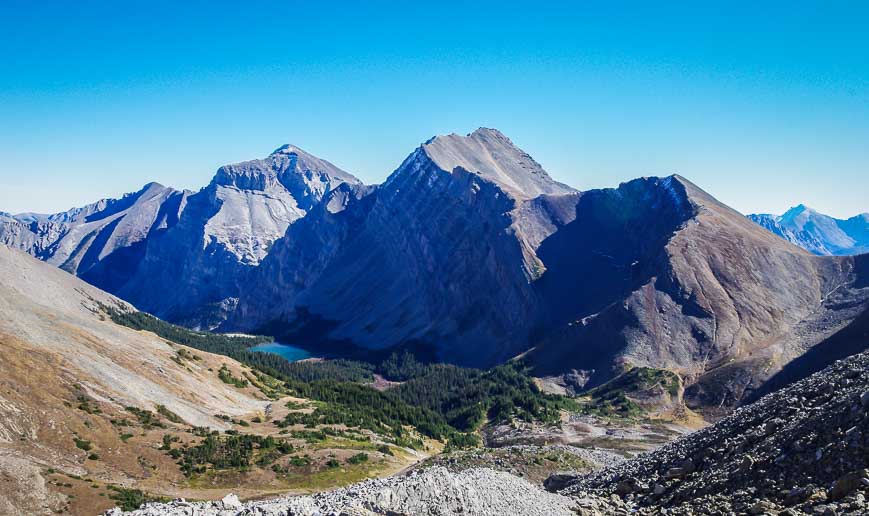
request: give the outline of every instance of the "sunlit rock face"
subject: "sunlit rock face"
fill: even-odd
[[[359,185],[358,179],[329,163],[291,145],[285,145],[266,158],[220,167],[209,185],[198,192],[179,191],[154,183],[120,199],[109,199],[54,215],[0,215],[0,243],[20,249],[62,268],[159,316],[196,327],[210,328],[216,325],[235,304],[238,283],[265,257],[272,243],[283,236],[289,226],[319,204],[330,190],[343,183]]]
[[[148,242],[146,255],[136,274],[118,293],[142,309],[173,321],[200,328],[213,328],[235,307],[240,285],[267,254],[273,243],[284,235],[287,228],[319,204],[330,190],[344,183],[359,185],[359,180],[328,162],[290,145],[284,145],[266,158],[221,167],[207,187],[189,197],[184,216],[171,230]]]

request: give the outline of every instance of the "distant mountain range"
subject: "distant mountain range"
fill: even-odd
[[[747,215],[750,219],[779,236],[817,255],[855,255],[869,252],[869,213],[864,213],[844,220],[831,217],[800,204],[779,216],[768,214],[755,214]]]
[[[278,149],[267,158],[221,167],[209,185],[198,192],[178,191],[152,182],[136,193],[52,215],[25,214],[0,217],[0,243],[22,250],[79,276],[96,286],[130,301],[140,308],[166,319],[197,327],[213,327],[224,318],[227,310],[234,306],[239,283],[265,256],[273,242],[282,236],[290,224],[302,217],[330,191],[343,182],[361,184],[358,179],[327,162],[288,145]]]
[[[300,345],[357,353],[404,348],[442,361],[485,367],[522,355],[546,381],[574,391],[600,384],[633,366],[675,370],[686,380],[688,401],[700,406],[722,406],[742,400],[805,351],[847,329],[866,309],[869,298],[869,265],[864,257],[817,257],[773,235],[680,176],[635,179],[616,188],[581,192],[553,180],[537,162],[497,130],[482,128],[468,135],[435,136],[414,150],[382,185],[368,186],[329,163],[288,144],[264,159],[221,167],[210,184],[195,194],[151,184],[135,194],[52,216],[21,215],[0,217],[0,241],[65,269],[157,316],[193,327],[274,334]]]

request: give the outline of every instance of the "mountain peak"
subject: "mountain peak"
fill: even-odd
[[[273,151],[270,156],[281,154],[299,153],[299,152],[307,154],[303,150],[296,146],[291,144],[284,144]]]
[[[460,168],[480,176],[498,185],[517,198],[532,198],[544,194],[568,193],[575,190],[553,180],[541,166],[530,155],[513,144],[511,140],[498,130],[482,127],[465,136],[454,134],[435,136],[421,145],[421,149],[440,169],[450,172]]]
[[[227,186],[234,186],[245,189],[263,190],[269,184],[279,181],[284,181],[278,176],[295,175],[301,175],[310,178],[317,176],[323,178],[351,183],[361,183],[358,178],[327,161],[305,151],[297,146],[290,144],[286,144],[277,148],[266,158],[225,165],[219,168],[212,183]]]
[[[804,213],[815,213],[815,211],[809,207],[801,203],[793,207],[788,210],[782,215],[782,219],[789,219],[800,215]]]
[[[500,139],[510,143],[512,146],[512,143],[509,138],[497,129],[484,127],[480,127],[467,135],[469,137],[492,138]]]

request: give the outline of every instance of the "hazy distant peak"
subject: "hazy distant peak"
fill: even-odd
[[[788,221],[797,219],[799,217],[807,217],[818,212],[801,203],[798,205],[791,208],[781,215],[780,219],[783,220]]]
[[[862,214],[843,220],[834,218],[819,212],[803,204],[799,204],[779,216],[767,214],[749,215],[749,218],[772,232],[813,253],[821,255],[839,255],[860,254],[869,251],[869,214]]]

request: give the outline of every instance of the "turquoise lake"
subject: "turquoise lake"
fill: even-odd
[[[262,344],[251,348],[250,351],[271,353],[276,354],[291,362],[297,361],[312,357],[312,355],[303,349],[287,344],[276,342]]]

